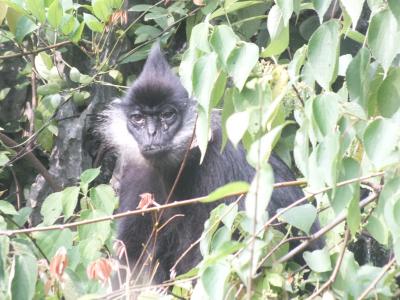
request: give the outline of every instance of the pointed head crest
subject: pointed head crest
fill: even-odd
[[[181,83],[179,78],[173,73],[165,57],[162,53],[158,42],[152,48],[141,73],[129,90],[127,94],[127,98],[132,101],[147,106],[155,106],[167,101],[173,101],[185,99],[188,99],[188,93]]]

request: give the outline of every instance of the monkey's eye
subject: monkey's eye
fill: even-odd
[[[145,119],[144,115],[143,115],[139,113],[134,113],[130,115],[130,120],[137,125],[141,125],[144,124],[145,120]]]
[[[167,110],[169,111],[165,111],[160,114],[160,118],[167,121],[171,120],[175,117],[176,113],[174,110]]]

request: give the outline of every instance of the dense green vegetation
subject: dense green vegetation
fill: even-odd
[[[111,300],[135,292],[148,299],[293,299],[313,298],[334,299],[387,299],[399,297],[400,225],[400,54],[400,2],[396,0],[213,0],[141,2],[114,0],[75,1],[71,0],[0,0],[0,299],[94,299],[108,296]],[[151,46],[156,39],[160,42],[187,89],[199,101],[196,140],[204,155],[207,145],[211,109],[222,108],[224,140],[245,145],[249,162],[258,172],[252,183],[233,183],[197,201],[218,201],[222,203],[212,213],[198,242],[203,258],[197,268],[166,284],[150,291],[137,285],[112,293],[110,276],[119,272],[116,252],[121,255],[121,247],[114,244],[115,228],[113,213],[119,202],[108,181],[112,172],[114,159],[99,143],[92,131],[96,114],[114,97],[122,94],[138,73]],[[273,149],[301,178],[292,184],[302,185],[306,195],[295,207],[283,209],[275,216],[268,216],[266,209],[274,184],[268,159]],[[323,234],[326,242],[325,249],[304,253],[304,247]],[[238,201],[245,201],[246,211],[238,211],[237,203],[223,204],[221,200],[225,195],[238,195]],[[274,229],[277,222],[300,230],[300,234],[282,233]],[[309,236],[311,225],[318,217],[322,230]],[[301,252],[306,265],[300,267],[292,258]],[[131,213],[156,213],[153,207]],[[300,244],[289,249],[288,241],[299,240]],[[240,232],[239,240],[232,237],[233,231]]]

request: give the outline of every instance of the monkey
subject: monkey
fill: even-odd
[[[191,98],[178,77],[171,69],[157,42],[152,48],[141,73],[122,98],[112,101],[102,114],[102,120],[99,129],[106,144],[115,150],[118,156],[119,190],[120,203],[119,212],[137,209],[144,194],[151,194],[156,203],[164,204],[173,185],[174,189],[170,197],[170,202],[193,198],[207,195],[217,188],[234,181],[244,181],[251,182],[255,174],[254,168],[247,163],[244,147],[240,144],[235,148],[229,141],[221,151],[222,140],[221,119],[219,113],[213,113],[211,123],[211,137],[203,160],[200,165],[201,152],[193,140],[193,132],[196,121],[196,101]],[[151,214],[136,215],[120,220],[117,225],[118,239],[124,243],[128,257],[128,261],[133,273],[139,274],[141,266],[148,264],[149,270],[157,265],[156,271],[152,276],[152,283],[160,283],[168,279],[170,270],[174,263],[189,246],[201,236],[205,223],[211,211],[217,204],[200,203],[163,210],[158,220]],[[300,187],[287,187],[274,190],[268,207],[269,216],[275,214],[278,209],[287,206],[304,196]],[[273,169],[275,182],[294,181],[295,177],[290,169],[275,153],[268,160]],[[184,256],[176,268],[176,273],[181,274],[187,272],[201,260],[201,254],[197,247]],[[176,184],[174,182],[186,154],[184,166]],[[156,235],[152,228],[167,223]],[[319,227],[317,220],[310,231],[315,232]],[[151,237],[157,240],[153,243],[148,243]]]

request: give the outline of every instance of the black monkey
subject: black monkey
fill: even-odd
[[[115,148],[119,157],[119,180],[120,212],[137,209],[142,193],[151,193],[160,205],[166,200],[186,151],[191,141],[196,117],[196,102],[191,99],[177,76],[173,74],[168,63],[156,44],[152,49],[141,74],[123,98],[113,101],[103,115],[104,119],[100,127],[102,134],[108,145]],[[150,243],[142,255],[143,246],[148,240],[154,225],[154,215],[149,214],[132,216],[121,220],[118,225],[118,237],[126,245],[131,267],[139,265],[134,272],[140,274],[140,266],[147,261],[151,270],[159,262],[153,282],[158,283],[168,279],[170,269],[174,263],[193,241],[199,238],[203,230],[203,224],[216,204],[199,204],[164,210],[159,226],[163,224],[173,216],[178,215],[157,233],[156,244]],[[229,182],[241,180],[250,182],[256,171],[247,163],[243,147],[239,145],[236,150],[229,142],[221,154],[221,144],[222,140],[219,115],[214,113],[211,128],[213,134],[203,161],[200,165],[200,152],[197,147],[192,147],[189,152],[184,169],[170,201],[175,201],[207,195],[217,188]],[[278,208],[285,207],[304,195],[299,187],[291,187],[274,190],[268,209],[271,216]],[[274,153],[270,159],[276,182],[296,180],[291,171]],[[201,257],[199,250],[195,248],[177,265],[177,274],[185,272],[196,265]],[[153,255],[151,263],[147,260],[149,252]],[[314,232],[319,226],[316,222],[313,227]]]

